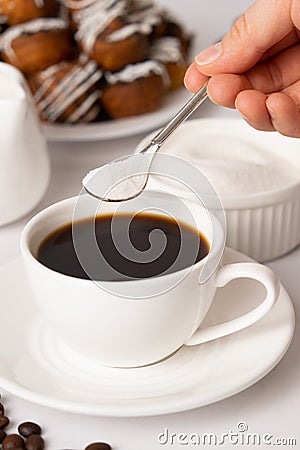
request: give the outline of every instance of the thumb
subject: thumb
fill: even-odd
[[[293,32],[295,25],[292,20],[291,5],[291,0],[257,0],[235,23],[229,33],[220,42],[198,54],[195,58],[195,62],[196,66],[201,73],[210,76],[222,73],[242,73],[248,70],[259,61],[264,53],[283,39],[289,34]]]

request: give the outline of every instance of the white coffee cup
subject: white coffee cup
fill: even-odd
[[[204,234],[211,246],[210,254],[186,270],[150,278],[125,281],[106,281],[99,284],[91,280],[81,279],[62,274],[48,268],[37,260],[37,254],[40,243],[52,232],[71,221],[78,198],[71,198],[55,204],[40,212],[29,221],[23,231],[21,239],[21,249],[25,267],[32,290],[39,308],[51,329],[67,348],[94,359],[104,365],[120,367],[134,367],[154,363],[170,355],[184,345],[197,345],[232,333],[251,325],[262,318],[273,306],[279,295],[279,282],[277,277],[268,267],[255,263],[239,263],[222,266],[222,258],[225,239],[224,232],[212,215],[199,204],[186,200],[182,200],[186,208],[190,211],[195,222],[189,225],[195,226]],[[242,316],[228,322],[206,328],[199,327],[206,315],[213,300],[216,289],[237,278],[251,278],[263,284],[267,293],[261,304]],[[120,203],[108,203],[102,202],[100,214],[117,213]],[[122,204],[128,213],[136,213],[136,205],[133,200]],[[161,194],[165,211],[172,207],[177,208],[176,204]],[[77,219],[90,217],[90,208],[81,207]],[[180,206],[175,214],[176,219],[183,220]],[[204,269],[209,263],[211,268],[203,279]],[[153,195],[148,193],[142,203],[147,208],[147,195]],[[89,198],[86,203],[96,201]]]

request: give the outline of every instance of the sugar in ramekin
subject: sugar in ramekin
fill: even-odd
[[[268,156],[271,166],[273,161],[282,161],[282,171],[286,166],[291,167],[291,179],[285,173],[285,183],[276,185],[276,179],[270,180],[269,186],[258,179],[253,193],[243,187],[250,181],[245,179],[244,184],[240,181],[235,185],[229,186],[230,178],[223,177],[223,185],[218,179],[216,184],[210,175],[209,178],[219,195],[225,211],[227,226],[227,246],[235,249],[250,256],[258,261],[263,262],[276,258],[290,251],[300,243],[300,144],[299,140],[282,136],[277,133],[268,133],[255,130],[248,125],[241,119],[213,118],[190,120],[183,124],[161,149],[161,152],[177,156],[190,162],[200,168],[204,150],[206,154],[217,146],[226,153],[232,145],[241,152],[247,152],[247,158],[250,162],[252,156],[259,159],[259,151],[263,157]],[[162,181],[161,177],[152,176],[149,183],[151,188],[160,188],[168,186],[168,190],[179,196],[190,198],[192,194],[185,188],[176,186],[167,180]],[[155,133],[151,133],[138,144],[136,152],[140,151]],[[255,183],[255,177],[262,176],[258,166],[252,170],[250,182]],[[215,160],[216,168],[220,160]],[[270,168],[270,176],[274,175]],[[226,165],[221,169],[226,171]],[[269,174],[267,170],[262,175]],[[234,168],[234,159],[231,164]]]

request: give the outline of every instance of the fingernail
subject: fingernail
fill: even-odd
[[[215,61],[221,54],[222,50],[222,46],[221,41],[213,46],[210,47],[199,54],[195,57],[195,62],[200,65],[204,65],[209,64]]]
[[[273,110],[271,106],[268,105],[268,102],[266,102],[266,105],[270,116],[272,120],[272,121],[276,119],[276,114],[274,110]]]

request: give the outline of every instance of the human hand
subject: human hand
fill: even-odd
[[[283,135],[300,138],[300,0],[256,0],[246,12],[237,20],[228,34],[217,44],[197,55],[185,74],[185,85],[190,91],[195,92],[208,80],[208,94],[212,101],[226,107],[236,108],[250,125],[260,130],[271,131],[276,130]]]

